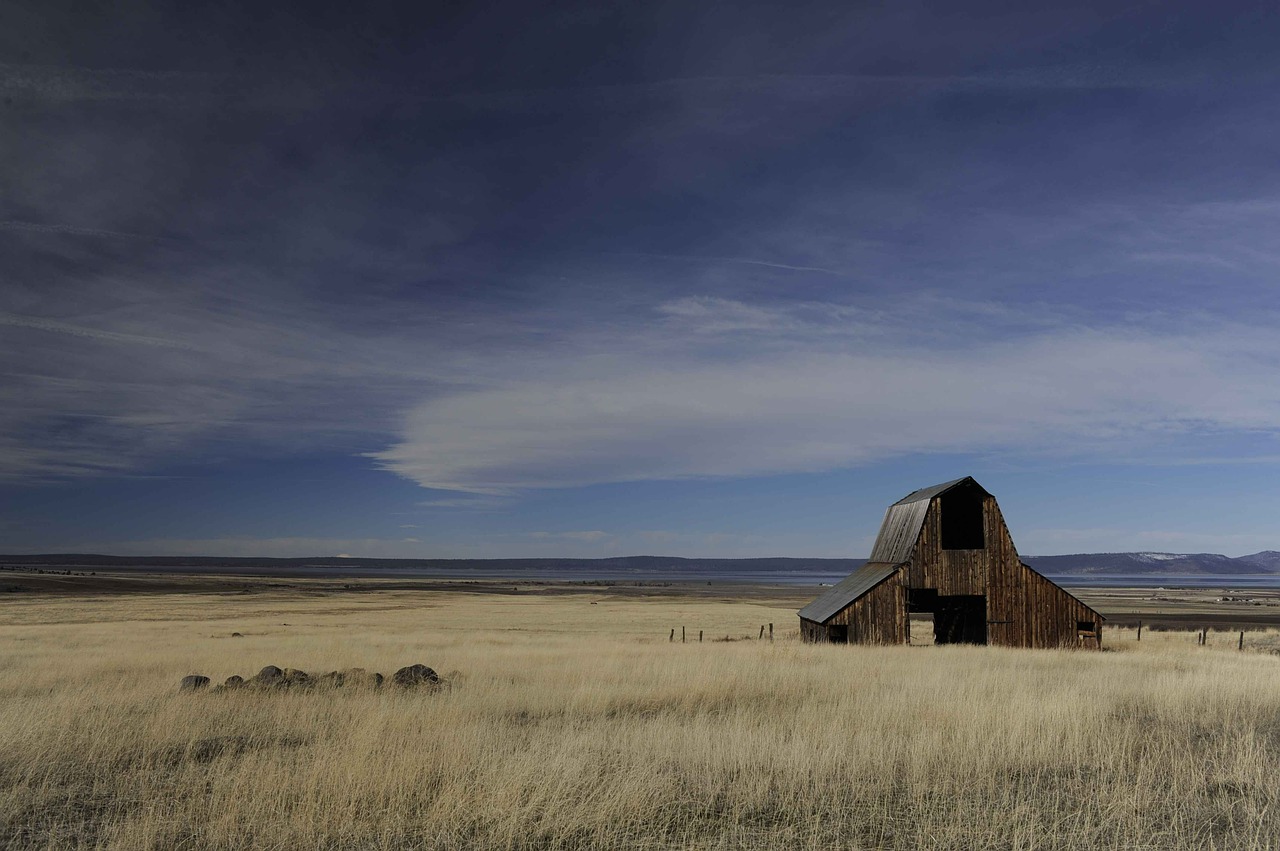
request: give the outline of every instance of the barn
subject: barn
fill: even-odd
[[[1019,558],[995,498],[970,476],[915,491],[889,507],[868,562],[799,611],[804,641],[870,644],[910,644],[913,614],[917,614],[917,631],[932,617],[935,644],[963,643],[1032,648],[1101,648],[1101,615],[1024,563]]]

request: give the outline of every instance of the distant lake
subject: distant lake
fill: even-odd
[[[737,583],[811,586],[835,584],[846,577],[846,572],[757,570],[729,571],[691,567],[677,568],[650,567],[636,568],[609,567],[498,569],[476,568],[388,568],[308,566],[229,566],[216,568],[195,566],[114,566],[75,567],[77,571],[236,575],[328,579],[359,578],[408,579],[494,579],[530,582],[547,581],[562,582]],[[1077,574],[1046,575],[1060,585],[1083,587],[1280,588],[1280,576],[1267,574],[1243,575]]]

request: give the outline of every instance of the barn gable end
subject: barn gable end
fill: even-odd
[[[1101,615],[1020,561],[994,496],[968,477],[913,492],[888,508],[869,562],[799,611],[804,640],[861,643],[910,643],[910,613],[933,614],[935,641],[942,643],[975,643],[1023,647],[1099,647],[1101,642]]]

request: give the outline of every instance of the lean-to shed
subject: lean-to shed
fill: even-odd
[[[799,611],[802,638],[806,641],[875,644],[910,644],[913,614],[932,615],[934,643],[965,643],[1037,648],[1060,647],[1101,648],[1102,616],[1020,560],[995,498],[970,476],[915,491],[889,507],[868,562]],[[917,619],[917,629],[928,621]]]

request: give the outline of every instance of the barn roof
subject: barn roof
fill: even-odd
[[[798,612],[801,618],[823,624],[835,614],[865,594],[896,571],[902,564],[867,562],[843,580],[832,587],[804,607]]]
[[[917,490],[891,505],[887,511],[869,559],[870,562],[901,563],[910,560],[916,541],[923,526],[931,500],[958,486],[970,484],[990,496],[971,476],[958,479]]]
[[[964,483],[970,483],[975,486],[985,494],[991,495],[970,476],[960,478],[914,491],[898,501],[893,505],[901,505],[921,501],[926,502]]]

